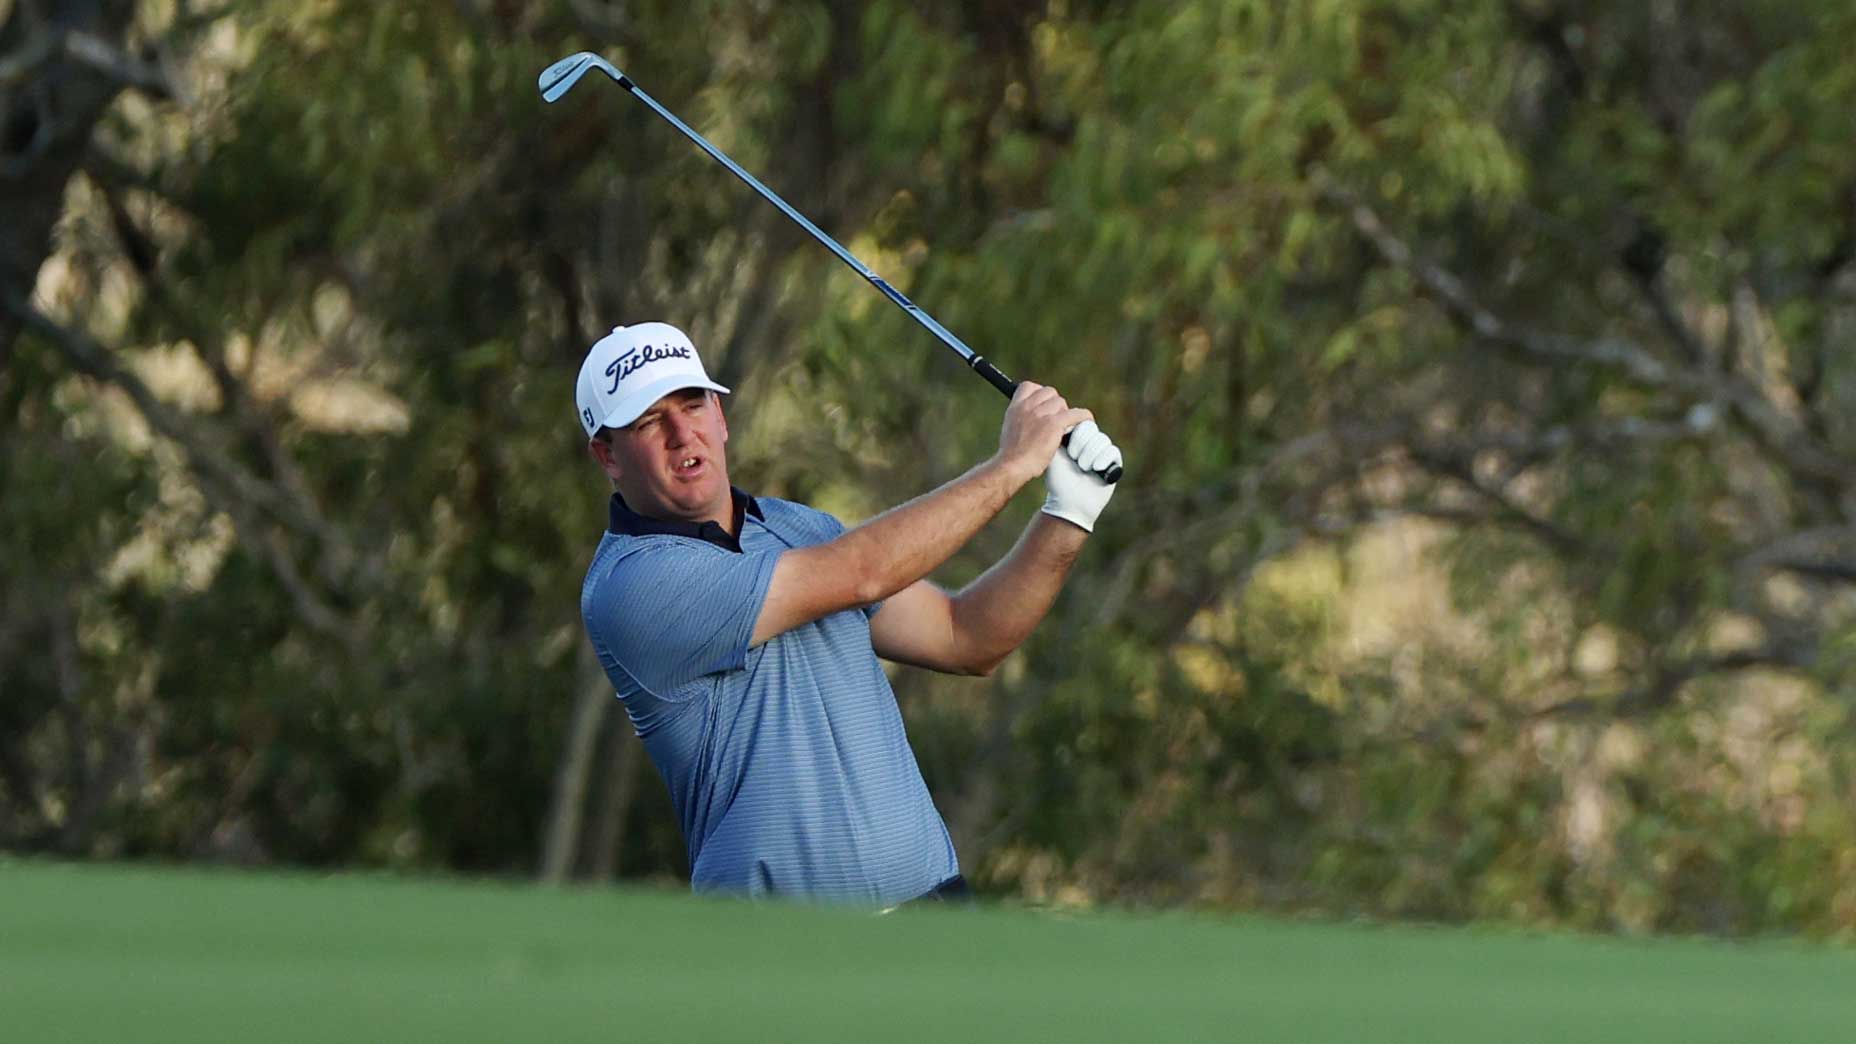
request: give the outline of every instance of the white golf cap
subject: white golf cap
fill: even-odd
[[[603,427],[619,428],[628,425],[666,394],[688,388],[703,388],[726,394],[730,390],[710,380],[689,337],[676,327],[659,321],[616,327],[591,347],[579,372],[576,395],[580,423],[590,439]]]

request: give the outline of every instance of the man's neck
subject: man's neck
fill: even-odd
[[[645,536],[657,534],[682,536],[709,541],[730,550],[740,551],[739,539],[746,517],[764,518],[761,508],[753,498],[741,490],[731,487],[730,506],[724,519],[706,518],[697,520],[675,517],[664,517],[636,511],[625,500],[621,493],[615,492],[611,500],[609,530],[615,534],[633,536]]]

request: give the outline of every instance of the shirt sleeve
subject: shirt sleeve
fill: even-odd
[[[812,544],[824,543],[836,538],[846,532],[848,528],[836,517],[826,512],[811,508],[800,508],[804,511],[810,525],[807,543]],[[857,608],[867,620],[875,615],[884,603],[880,600]]]
[[[717,548],[676,542],[640,549],[619,559],[600,586],[587,620],[589,630],[630,676],[661,699],[679,686],[711,673],[744,667],[753,628],[765,600],[779,552],[736,553]]]

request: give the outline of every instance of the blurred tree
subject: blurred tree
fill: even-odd
[[[979,156],[997,217],[964,248],[951,215],[929,213],[918,297],[1000,359],[1086,393],[1137,462],[1126,500],[1091,548],[1102,567],[1080,578],[1018,680],[1003,681],[989,741],[950,752],[964,776],[1005,773],[962,810],[963,851],[1020,886],[1052,873],[1097,894],[1272,894],[1322,901],[1333,883],[1370,909],[1458,917],[1546,823],[1572,834],[1583,785],[1547,772],[1506,805],[1486,805],[1478,788],[1515,758],[1560,757],[1615,721],[1684,706],[1702,722],[1771,703],[1773,672],[1846,697],[1856,541],[1851,362],[1836,333],[1847,326],[1856,154],[1841,127],[1856,84],[1836,56],[1851,16],[1833,9],[1755,4],[1693,18],[1669,8],[1535,3],[1210,4],[1116,7],[1037,24],[1038,60],[1013,96],[1036,115],[1000,116],[952,97],[919,102],[933,113],[971,113],[995,146]],[[1442,523],[1460,612],[1479,634],[1474,655],[1452,656],[1435,627],[1422,671],[1352,659],[1323,678],[1306,669],[1321,632],[1291,629],[1279,645],[1247,586],[1261,564],[1401,519]],[[1610,924],[1636,920],[1545,883],[1541,907]],[[1334,859],[1350,875],[1379,863],[1395,876],[1292,887]],[[1523,872],[1561,874],[1570,846],[1563,835]],[[1724,883],[1752,870],[1723,858],[1710,869]],[[922,123],[917,151],[951,136]],[[1606,776],[1594,755],[1565,776]],[[947,431],[949,416],[891,430]],[[1386,801],[1405,792],[1436,794],[1414,807]],[[1430,880],[1416,892],[1391,885],[1403,874]],[[1825,792],[1849,793],[1845,761]]]
[[[36,280],[52,249],[52,230],[76,176],[98,185],[116,182],[124,164],[100,129],[106,112],[126,89],[157,102],[174,95],[161,34],[139,24],[132,1],[0,4],[0,483],[6,490],[0,553],[8,580],[0,591],[0,662],[9,666],[0,703],[0,785],[10,800],[0,807],[0,837],[36,846],[82,852],[100,814],[128,774],[138,745],[145,739],[146,684],[128,681],[118,690],[124,713],[111,722],[94,721],[103,687],[94,685],[96,612],[103,600],[93,578],[101,556],[124,539],[135,505],[149,495],[145,477],[107,453],[100,431],[68,426],[69,412],[49,394],[65,367],[101,376],[113,366],[88,343],[74,340],[62,361],[13,354],[23,328],[56,329],[29,303]],[[181,35],[192,28],[179,13],[167,29]],[[93,455],[107,456],[100,467],[86,466]]]
[[[136,6],[129,0],[82,2],[9,4],[0,8],[0,181],[7,189],[0,201],[0,283],[10,304],[0,316],[0,370],[22,325],[20,310],[51,247],[51,228],[60,212],[67,183],[84,164],[96,124],[119,93],[132,85],[162,96],[171,92],[163,73],[123,49]]]
[[[681,873],[676,825],[581,637],[575,594],[604,512],[564,395],[583,346],[613,323],[663,316],[688,327],[728,385],[737,480],[858,519],[947,478],[991,449],[999,402],[876,294],[641,107],[593,85],[544,110],[533,75],[560,54],[596,47],[1011,374],[1052,382],[1094,409],[1128,452],[1131,472],[1056,614],[990,683],[898,672],[912,737],[973,877],[1022,894],[1731,932],[1856,926],[1856,827],[1800,809],[1847,805],[1856,542],[1850,263],[1856,220],[1849,12],[1779,3],[1621,8],[1572,0],[1110,3],[489,4],[396,7],[341,0],[319,5],[27,4],[0,9],[7,190],[1,352],[0,845],[91,853],[428,866],[566,877]],[[945,570],[957,584],[1002,552],[1017,528],[1002,521]],[[1383,595],[1371,586],[1390,547],[1417,547]]]

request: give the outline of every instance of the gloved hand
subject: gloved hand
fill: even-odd
[[[1094,522],[1113,494],[1116,485],[1103,482],[1094,472],[1123,461],[1121,452],[1093,421],[1085,421],[1070,432],[1066,446],[1060,447],[1045,472],[1048,494],[1041,510],[1092,532]]]

